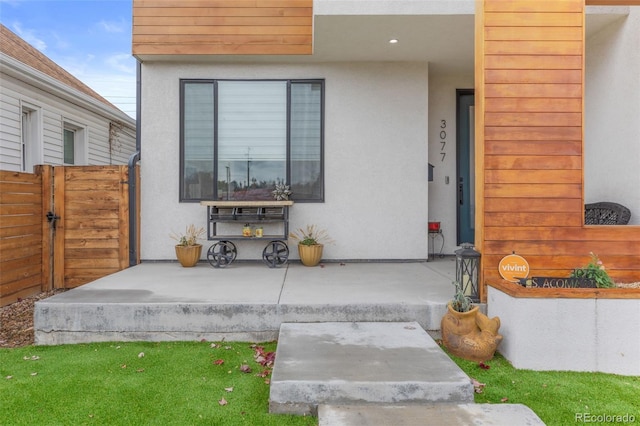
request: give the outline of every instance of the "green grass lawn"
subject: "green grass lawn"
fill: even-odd
[[[485,385],[480,393],[475,394],[475,403],[520,403],[529,407],[548,425],[566,425],[588,423],[576,420],[576,415],[586,418],[584,413],[588,413],[590,420],[598,420],[592,416],[634,416],[636,421],[630,424],[640,424],[640,376],[622,376],[602,373],[517,370],[501,355],[497,354],[493,359],[485,363],[490,369],[482,369],[478,363],[468,361],[452,356],[451,357],[465,372],[468,376]],[[622,421],[612,422],[588,422],[592,424],[614,424],[621,425]]]
[[[221,343],[217,345],[207,342],[136,343],[109,343],[51,346],[32,346],[21,348],[0,350],[0,423],[4,425],[79,425],[83,424],[120,425],[185,425],[189,424],[222,425],[316,425],[317,418],[268,414],[269,376],[264,374],[267,369],[254,360],[255,350],[249,343]],[[266,353],[275,350],[275,343],[261,344]],[[250,367],[250,372],[242,372],[242,365]]]
[[[269,378],[264,367],[254,358],[257,349],[248,343],[172,342],[154,343],[136,342],[132,343],[109,343],[51,346],[32,346],[14,349],[0,349],[0,423],[4,425],[183,425],[187,424],[224,425],[317,425],[317,419],[308,417],[268,415]],[[476,363],[451,357],[470,377],[485,385],[482,392],[474,396],[477,403],[519,403],[529,406],[548,425],[581,424],[575,420],[578,412],[592,415],[634,415],[636,424],[640,424],[640,378],[597,373],[541,372],[514,369],[503,357],[497,355],[489,364],[490,369],[483,369]],[[266,354],[275,350],[275,343],[260,344]],[[251,372],[242,372],[248,366]]]

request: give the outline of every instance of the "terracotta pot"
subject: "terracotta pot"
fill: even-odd
[[[176,255],[178,260],[183,267],[192,267],[196,265],[200,258],[202,247],[202,245],[199,244],[191,246],[186,246],[176,245],[175,248]]]
[[[478,306],[474,306],[470,311],[462,313],[455,311],[449,303],[447,307],[447,312],[443,317],[441,323],[442,344],[454,355],[472,361],[482,362],[492,358],[498,345],[502,341],[502,336],[497,333],[500,326],[500,321],[498,317],[490,319],[480,312]]]
[[[317,266],[320,262],[322,258],[323,250],[323,244],[310,245],[306,245],[298,244],[298,250],[300,258],[303,265],[308,266]]]

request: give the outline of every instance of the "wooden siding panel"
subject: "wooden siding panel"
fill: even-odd
[[[582,41],[582,29],[579,27],[487,27],[484,32],[486,40],[511,40],[515,39],[523,41],[527,40],[544,41],[556,41],[561,40]]]
[[[570,126],[577,127],[581,126],[582,120],[582,113],[546,113],[516,112],[512,113],[506,112],[492,113],[488,111],[485,115],[485,122],[487,126],[551,126]]]
[[[543,98],[580,98],[582,93],[582,84],[502,84],[487,84],[485,87],[485,97],[492,97]]]
[[[188,1],[143,0],[133,0],[133,54],[137,56],[170,55],[274,55],[280,54],[307,55],[312,53],[313,0]]]
[[[497,112],[510,112],[517,111],[522,113],[539,112],[582,113],[582,99],[576,98],[487,98],[485,101],[485,109],[486,113]]]
[[[486,140],[520,141],[581,141],[582,135],[582,127],[561,127],[557,126],[553,127],[527,127],[523,126],[515,127],[507,127],[487,126],[485,129],[485,136]],[[542,151],[543,145],[537,145],[540,154],[546,154]]]
[[[526,54],[520,51],[520,54],[506,55],[488,55],[485,57],[486,69],[531,69],[550,70],[554,69],[563,70],[582,70],[582,55],[572,55]]]
[[[539,212],[515,212],[495,213],[485,213],[485,225],[487,230],[491,227],[497,226],[502,227],[517,226],[523,223],[537,227],[549,227],[580,226],[583,221],[583,215],[575,212],[571,213],[563,212],[559,213],[555,212],[544,212],[544,215]],[[526,237],[531,239],[531,233]]]
[[[508,198],[515,197],[519,198],[523,197],[538,198],[574,198],[581,199],[582,195],[582,184],[523,184],[513,183],[511,184],[485,184],[485,197],[489,198],[494,197],[500,198],[504,197]]]
[[[545,213],[562,212],[569,213],[579,211],[582,207],[582,203],[581,199],[577,199],[537,198],[533,199],[529,198],[515,197],[509,198],[487,198],[485,201],[485,212],[514,212],[512,211]],[[534,231],[526,226],[522,229],[526,229],[529,237]],[[507,233],[513,232],[515,228],[508,228]]]
[[[484,143],[487,156],[492,155],[520,155],[524,156],[528,155],[561,156],[581,156],[582,152],[582,145],[581,141],[568,141],[564,140],[552,141],[541,141],[519,140],[515,144],[513,140],[496,140],[494,141],[488,140]],[[579,157],[582,163],[581,157]]]
[[[520,1],[513,1],[515,10],[511,12],[491,12],[485,13],[485,25],[488,27],[576,27],[582,27],[583,23],[583,15],[580,8],[573,8],[575,12],[555,13],[544,6],[537,5],[535,11],[526,10],[520,10]],[[552,1],[545,1],[542,3],[555,3]],[[488,1],[484,4],[493,3],[493,1]],[[503,0],[504,3],[509,3]]]
[[[486,50],[487,54],[504,55],[517,54],[525,51],[529,54],[554,55],[579,55],[582,51],[582,44],[577,41],[567,41],[560,43],[556,41],[533,41],[528,40],[524,41],[486,41]]]
[[[491,170],[489,169],[485,171],[485,182],[490,184],[495,183],[544,183],[551,184],[558,183],[563,184],[567,183],[572,184],[580,184],[582,181],[582,170],[578,169],[570,170],[516,170]]]
[[[504,69],[500,70],[485,70],[485,83],[496,83],[558,83],[563,84],[567,83],[576,84],[581,84],[582,80],[582,72],[579,70],[515,70]]]
[[[485,170],[490,170],[494,169],[499,170],[538,170],[568,170],[572,169],[577,170],[582,170],[582,159],[578,156],[563,156],[541,155],[489,155],[485,157]]]

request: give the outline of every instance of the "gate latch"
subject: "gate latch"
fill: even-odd
[[[56,221],[60,219],[60,217],[59,216],[54,214],[53,212],[49,211],[46,215],[48,222],[52,224],[53,229],[57,228],[56,227]]]

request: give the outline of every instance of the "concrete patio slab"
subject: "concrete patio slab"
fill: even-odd
[[[36,344],[84,343],[93,341],[170,340],[226,340],[262,341],[275,339],[281,322],[358,321],[417,321],[423,328],[437,330],[453,290],[451,282],[455,273],[455,260],[450,257],[433,262],[383,263],[327,263],[322,266],[310,268],[294,262],[280,268],[270,269],[260,262],[237,262],[226,268],[216,269],[203,262],[192,268],[183,268],[177,263],[148,262],[127,269],[36,303],[34,323]]]
[[[529,407],[519,404],[431,404],[430,405],[412,406],[405,405],[393,406],[370,405],[366,406],[336,406],[322,405],[318,407],[319,426],[376,426],[383,425],[406,426],[438,426],[447,425],[510,426],[514,425],[525,426],[537,426],[545,424]]]
[[[431,337],[415,322],[386,323],[348,322],[327,323],[285,323],[281,325],[275,363],[270,386],[270,413],[315,414],[319,404],[371,404],[375,403],[420,404],[437,402],[456,403],[473,403],[473,387],[470,379],[441,349]]]

